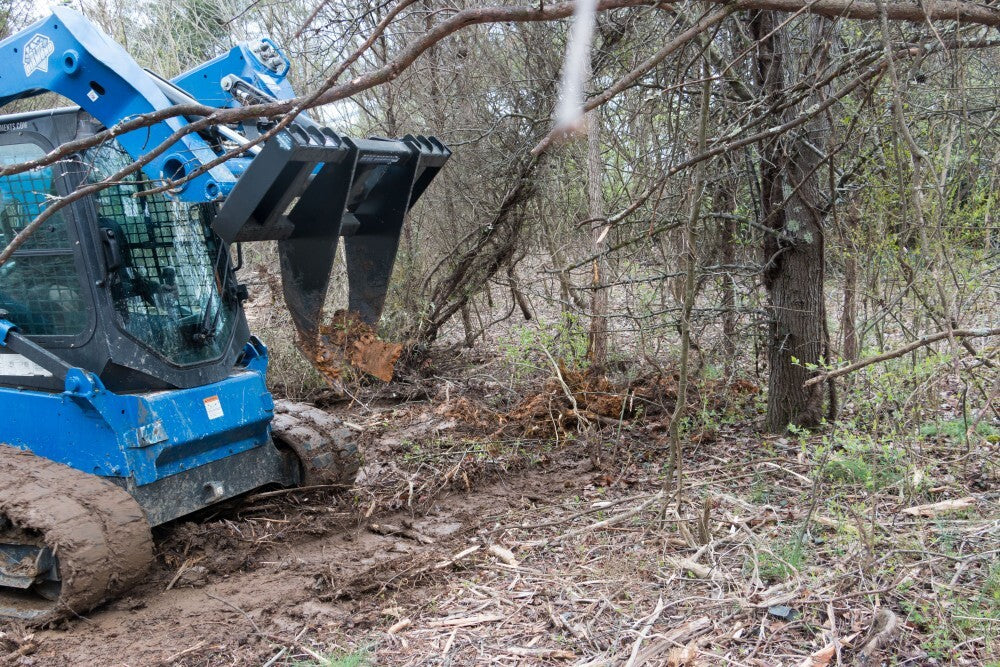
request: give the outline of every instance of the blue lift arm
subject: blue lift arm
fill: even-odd
[[[54,7],[51,15],[0,42],[0,53],[22,66],[6,69],[0,76],[0,105],[48,91],[59,94],[80,106],[109,128],[124,120],[175,106],[151,75],[141,68],[123,48],[79,13],[64,7]],[[144,169],[153,178],[175,179],[216,158],[216,152],[197,133],[191,133],[174,142],[170,148],[153,158]],[[222,164],[182,185],[175,197],[192,203],[210,201],[229,195],[239,177],[227,164]],[[174,117],[117,137],[118,141],[135,160],[144,156],[188,123],[184,118]]]
[[[306,114],[301,114],[285,130],[261,144],[182,183],[172,194],[179,200],[191,203],[219,201],[223,204],[210,226],[226,242],[278,240],[284,293],[295,324],[305,341],[315,340],[340,235],[345,237],[350,307],[372,324],[381,316],[405,215],[450,156],[450,151],[434,137],[408,136],[401,139],[351,139],[319,126]],[[238,46],[169,82],[141,68],[126,51],[80,13],[58,6],[51,15],[0,43],[0,55],[7,54],[23,66],[0,74],[0,105],[49,90],[72,100],[109,128],[139,115],[191,103],[217,108],[231,108],[294,98],[296,94],[285,78],[291,65],[284,54],[269,38]],[[144,170],[150,178],[176,180],[260,135],[254,118],[235,128],[217,125],[204,135],[189,133],[149,161]],[[191,121],[179,115],[124,134],[116,140],[137,161]]]

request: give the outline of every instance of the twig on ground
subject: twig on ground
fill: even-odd
[[[663,600],[662,596],[660,596],[652,613],[645,622],[643,627],[631,650],[630,656],[625,667],[634,667],[637,663],[638,655],[642,644],[654,624],[658,619],[662,613],[665,606]]]
[[[532,547],[543,546],[572,538],[591,531],[598,530],[619,523],[640,513],[648,507],[663,497],[664,493],[662,489],[639,505],[625,512],[620,513],[602,521],[591,524],[587,526],[572,530],[554,537],[522,543],[523,545]]]

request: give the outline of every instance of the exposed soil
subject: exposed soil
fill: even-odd
[[[450,570],[433,566],[466,546],[475,533],[510,509],[573,490],[588,476],[572,455],[530,466],[514,459],[484,465],[458,462],[450,474],[441,475],[427,465],[425,471],[404,470],[393,458],[406,448],[400,442],[455,430],[457,421],[411,405],[403,410],[386,410],[367,421],[382,433],[365,445],[366,462],[354,493],[339,495],[325,489],[267,492],[156,531],[158,559],[145,581],[126,594],[83,618],[62,623],[57,628],[32,632],[11,623],[0,637],[14,648],[0,663],[59,665],[146,665],[193,661],[197,664],[215,664],[213,655],[235,656],[238,664],[259,664],[276,637],[331,625],[348,628],[371,623],[371,603],[394,591],[443,579]],[[398,425],[390,430],[376,426],[386,417]]]
[[[821,439],[761,438],[749,423],[759,394],[753,383],[703,383],[692,392],[692,406],[726,417],[690,435],[685,445],[683,502],[663,487],[667,420],[675,395],[670,376],[616,381],[560,369],[561,379],[509,394],[485,372],[461,384],[443,378],[384,390],[366,406],[328,408],[365,431],[364,464],[355,489],[339,496],[324,488],[267,491],[156,531],[157,562],[144,584],[84,617],[38,632],[14,625],[0,626],[0,665],[312,665],[633,664],[685,665],[986,664],[997,657],[998,633],[989,601],[1000,599],[1000,475],[996,442],[971,452],[951,441],[921,440],[912,460],[921,461],[921,481],[905,466],[897,480],[888,452],[841,450],[813,457]],[[878,479],[851,476],[875,454]],[[963,634],[940,649],[944,626]],[[430,396],[430,400],[393,403],[391,396]]]

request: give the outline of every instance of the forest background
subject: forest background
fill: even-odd
[[[966,589],[934,590],[934,605],[918,594],[895,605],[926,658],[996,660],[1000,612],[1000,569],[997,559],[1000,417],[1000,226],[997,221],[1000,138],[1000,8],[968,2],[737,0],[726,2],[599,1],[589,53],[580,62],[582,117],[555,129],[574,3],[478,4],[471,0],[323,1],[178,0],[174,2],[81,0],[70,4],[101,25],[143,65],[170,78],[244,40],[269,34],[292,60],[290,79],[301,94],[319,93],[311,115],[346,136],[434,134],[453,150],[452,159],[407,219],[380,334],[405,346],[396,377],[440,389],[443,366],[456,386],[487,372],[497,385],[484,400],[495,410],[521,407],[539,385],[565,400],[549,436],[557,444],[580,443],[597,466],[626,426],[659,424],[661,447],[650,460],[676,513],[695,524],[713,505],[685,487],[685,461],[705,444],[728,439],[762,458],[791,446],[813,484],[804,488],[805,522],[769,550],[773,581],[795,576],[808,558],[805,536],[817,506],[848,517],[847,538],[883,568],[886,550],[945,553],[961,564]],[[264,246],[247,249],[252,327],[267,334],[274,361],[271,383],[281,393],[302,399],[329,399],[323,377],[299,354],[275,285],[277,256]],[[920,546],[903,546],[898,535],[875,535],[887,493],[903,507],[973,497],[968,524],[914,537]],[[18,0],[2,0],[0,11],[6,35],[37,19],[43,7]],[[382,385],[356,377],[357,396],[378,396]],[[598,405],[600,396],[620,397],[613,415]],[[344,302],[343,289],[331,295],[330,310]],[[636,387],[660,387],[653,398]]]

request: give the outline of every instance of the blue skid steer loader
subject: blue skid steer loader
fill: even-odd
[[[315,123],[305,112],[283,128],[265,117],[185,129],[201,117],[171,114],[170,109],[239,109],[296,98],[286,79],[290,61],[269,38],[242,45],[170,81],[144,70],[116,43],[80,14],[60,6],[52,14],[0,43],[7,66],[0,77],[0,105],[46,92],[57,93],[79,106],[0,116],[0,250],[18,238],[17,250],[0,266],[0,616],[39,624],[87,611],[140,581],[153,559],[150,528],[266,485],[350,485],[359,467],[353,432],[318,409],[273,399],[265,384],[268,350],[249,330],[243,307],[248,291],[237,279],[243,241],[277,241],[284,297],[301,341],[316,341],[339,238],[343,235],[350,309],[370,325],[380,317],[405,215],[447,160],[451,152],[434,137],[349,139]],[[88,194],[39,218],[52,202],[82,189]],[[157,122],[126,132],[105,132],[140,116]],[[76,151],[56,158],[53,151],[62,145]]]

